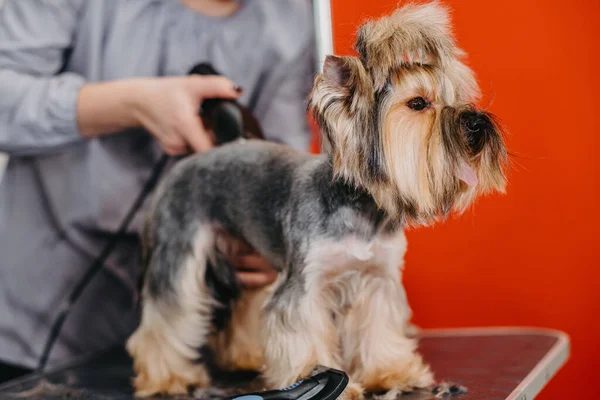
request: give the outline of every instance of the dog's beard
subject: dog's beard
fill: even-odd
[[[478,195],[494,190],[504,191],[505,177],[502,164],[505,157],[502,139],[497,127],[493,125],[481,133],[481,149],[474,151],[464,131],[461,121],[460,115],[471,108],[444,107],[440,110],[430,109],[417,113],[407,108],[403,102],[395,102],[391,99],[382,105],[381,116],[381,140],[384,164],[392,186],[396,187],[403,204],[412,204],[416,211],[416,224],[427,224],[434,221],[440,216],[446,216],[451,212],[463,213]]]
[[[453,206],[455,196],[462,188],[460,178],[466,155],[455,131],[444,129],[444,114],[429,109],[418,114],[406,108],[405,103],[393,103],[388,106],[384,105],[381,116],[382,145],[385,165],[392,185],[396,187],[403,203],[413,204],[423,223],[434,218],[438,213],[445,214],[449,213]],[[468,185],[463,191],[471,193],[476,190]]]

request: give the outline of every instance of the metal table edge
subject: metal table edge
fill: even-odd
[[[568,334],[562,331],[555,329],[542,327],[524,326],[496,326],[494,327],[474,327],[452,328],[440,328],[424,329],[419,332],[418,338],[428,338],[458,336],[466,337],[471,336],[519,335],[526,334],[532,334],[556,337],[557,341],[550,350],[536,365],[523,380],[510,394],[506,400],[527,400],[535,398],[547,384],[558,372],[566,363],[570,355],[570,338]]]

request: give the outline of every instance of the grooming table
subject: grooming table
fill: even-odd
[[[469,400],[507,400],[529,400],[535,397],[567,360],[570,348],[568,336],[560,332],[542,329],[516,328],[479,328],[469,329],[425,330],[420,335],[419,348],[426,361],[430,363],[437,380],[465,386],[469,392],[451,398]],[[117,348],[103,354],[56,369],[42,376],[32,375],[18,379],[0,386],[0,399],[83,399],[96,400],[105,399],[128,400],[133,398],[130,382],[132,376],[131,361],[122,348]],[[221,375],[216,376],[216,386],[221,388],[210,389],[198,398],[220,399],[226,396],[259,389],[260,382],[247,375]],[[415,400],[435,399],[434,395],[429,391],[406,394],[402,399]]]

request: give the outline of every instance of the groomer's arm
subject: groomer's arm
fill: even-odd
[[[80,92],[77,107],[78,126],[81,135],[87,138],[109,133],[132,127],[143,127],[153,135],[167,153],[173,155],[185,153],[190,150],[200,153],[211,148],[212,144],[202,125],[198,112],[203,99],[216,97],[223,98],[236,98],[240,90],[230,81],[224,77],[186,76],[182,77],[152,78],[148,79],[133,79],[85,85]]]
[[[154,135],[168,154],[179,154],[190,150],[203,151],[212,146],[196,113],[204,97],[236,98],[238,94],[233,83],[221,77],[195,77],[138,79],[101,83],[88,83],[82,76],[72,73],[58,73],[62,65],[64,51],[71,46],[81,12],[86,3],[84,0],[6,0],[0,10],[0,151],[13,155],[31,155],[52,152],[99,134],[113,133],[126,128],[142,126]]]
[[[54,76],[62,65],[64,50],[70,46],[77,25],[78,15],[84,4],[84,0],[5,0],[0,8],[0,151],[13,155],[41,153],[82,140],[78,133],[76,118],[76,103],[79,90],[85,83],[83,77],[70,73]]]

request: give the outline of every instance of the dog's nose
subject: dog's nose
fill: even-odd
[[[490,118],[486,114],[472,111],[467,111],[461,114],[461,121],[464,129],[463,130],[467,138],[469,146],[473,151],[477,152],[482,149],[484,142],[486,131],[490,129],[492,125]]]
[[[461,117],[464,126],[468,132],[472,132],[474,133],[481,132],[490,127],[491,123],[490,119],[484,113],[472,112],[469,111],[462,114]]]

